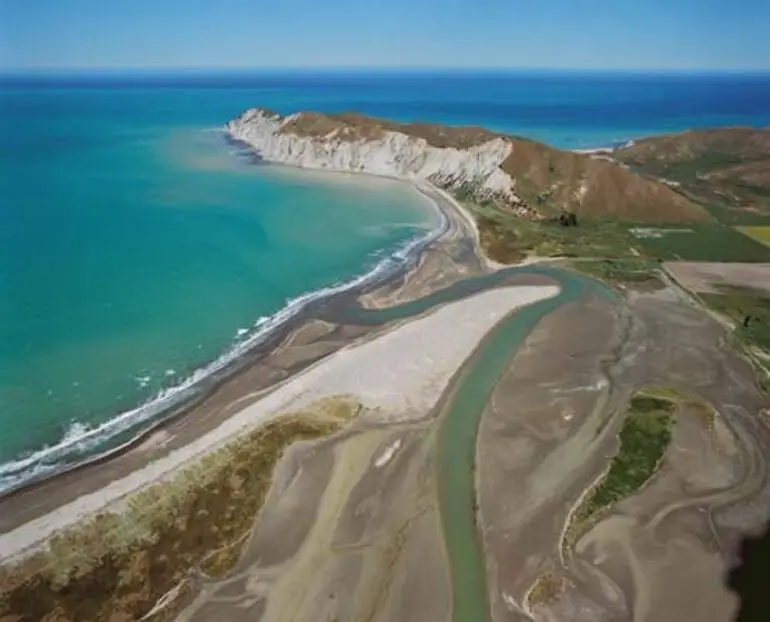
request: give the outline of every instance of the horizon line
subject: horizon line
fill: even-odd
[[[317,74],[342,73],[354,74],[367,73],[375,74],[392,73],[460,73],[477,74],[481,73],[508,74],[560,73],[565,74],[615,74],[680,75],[684,74],[765,75],[770,74],[770,68],[598,68],[520,67],[501,67],[401,66],[384,66],[310,66],[254,67],[217,66],[205,67],[185,66],[107,67],[74,66],[70,67],[36,67],[0,68],[0,76],[75,74],[85,75],[166,74],[245,74],[267,74],[294,73]]]

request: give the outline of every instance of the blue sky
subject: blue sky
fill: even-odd
[[[31,68],[166,68],[398,67],[603,69],[700,70],[770,70],[770,0],[254,0],[0,0],[0,70],[15,70]]]

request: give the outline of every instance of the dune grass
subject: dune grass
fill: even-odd
[[[0,569],[0,620],[4,622],[65,622],[96,621],[119,622],[138,619],[150,611],[158,599],[183,581],[193,567],[211,574],[223,574],[237,561],[242,543],[266,497],[274,468],[286,448],[293,442],[320,438],[339,429],[359,412],[360,404],[350,397],[338,397],[322,400],[299,412],[282,416],[204,457],[197,463],[179,472],[169,481],[156,484],[129,497],[122,512],[106,512],[52,537],[47,548],[13,566]]]

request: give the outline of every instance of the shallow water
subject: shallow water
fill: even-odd
[[[475,472],[477,433],[482,414],[496,383],[515,355],[517,350],[540,320],[561,306],[588,294],[615,300],[617,295],[596,281],[569,271],[540,266],[508,268],[489,274],[468,278],[426,296],[385,309],[371,309],[350,305],[334,310],[334,320],[370,326],[379,326],[425,313],[440,305],[471,296],[491,288],[505,286],[513,275],[534,274],[550,278],[560,286],[560,292],[555,296],[520,309],[501,321],[487,336],[461,372],[454,384],[437,422],[439,427],[438,489],[444,539],[451,573],[453,622],[473,622],[489,619],[486,572],[476,519],[476,495]],[[261,572],[258,556],[241,568],[242,576],[249,575],[252,569]],[[213,604],[218,598],[217,588],[210,585],[202,600]],[[230,605],[217,601],[216,609],[224,615]],[[218,585],[226,589],[232,585],[231,578]]]
[[[488,594],[486,584],[486,573],[476,520],[476,505],[475,464],[478,428],[481,417],[495,384],[528,335],[541,319],[562,305],[577,299],[582,293],[591,292],[604,297],[614,297],[611,292],[596,282],[567,271],[544,268],[525,268],[508,272],[535,273],[549,276],[559,283],[561,290],[557,296],[527,306],[504,320],[488,335],[457,382],[441,421],[439,490],[445,541],[451,567],[454,622],[465,622],[488,619]]]
[[[70,450],[94,451],[86,431],[131,410],[164,390],[179,384],[257,331],[261,318],[278,312],[290,299],[359,275],[411,238],[435,224],[435,217],[404,185],[343,182],[255,167],[215,129],[250,106],[268,106],[286,114],[301,109],[361,112],[398,119],[482,125],[572,148],[601,146],[652,133],[715,125],[770,125],[770,79],[766,76],[667,76],[530,73],[511,74],[213,74],[97,76],[0,76],[0,464],[64,439]],[[41,466],[38,456],[24,465],[16,464],[17,476]],[[0,490],[13,473],[0,465]]]
[[[108,96],[77,92],[59,92],[55,98],[20,92],[6,99],[22,118],[0,137],[0,237],[0,317],[0,464],[0,488],[22,478],[94,450],[105,437],[152,413],[136,408],[244,343],[292,299],[361,276],[408,242],[435,227],[439,216],[423,197],[408,185],[383,179],[369,184],[344,178],[295,175],[273,167],[257,166],[219,133],[198,126],[170,127],[141,115],[136,108],[125,109],[119,95]],[[93,432],[120,412],[125,422]],[[35,452],[64,442],[58,451]],[[28,459],[8,465],[30,451]]]
[[[448,554],[452,579],[453,622],[464,622],[489,619],[485,566],[476,521],[476,496],[475,471],[477,432],[482,413],[499,378],[529,334],[541,319],[561,306],[589,293],[611,300],[616,299],[616,294],[596,281],[569,271],[539,266],[505,268],[493,273],[466,279],[421,298],[385,309],[349,308],[340,312],[344,322],[373,325],[406,318],[428,311],[437,305],[453,301],[505,283],[509,276],[517,274],[536,274],[548,277],[557,282],[561,289],[558,295],[523,308],[504,319],[483,341],[454,386],[441,420],[439,463],[439,491],[445,543]]]

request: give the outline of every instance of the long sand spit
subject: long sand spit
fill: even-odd
[[[373,339],[347,347],[281,384],[263,398],[233,415],[218,427],[185,446],[132,472],[99,490],[81,497],[0,536],[0,561],[11,562],[37,550],[54,534],[103,510],[119,511],[128,496],[151,484],[169,479],[178,471],[278,415],[300,409],[322,398],[343,394],[353,395],[360,399],[367,411],[361,417],[370,423],[415,419],[424,416],[437,402],[453,376],[488,331],[507,314],[523,306],[558,295],[558,286],[513,286],[494,289],[445,305],[421,317],[408,321]]]

